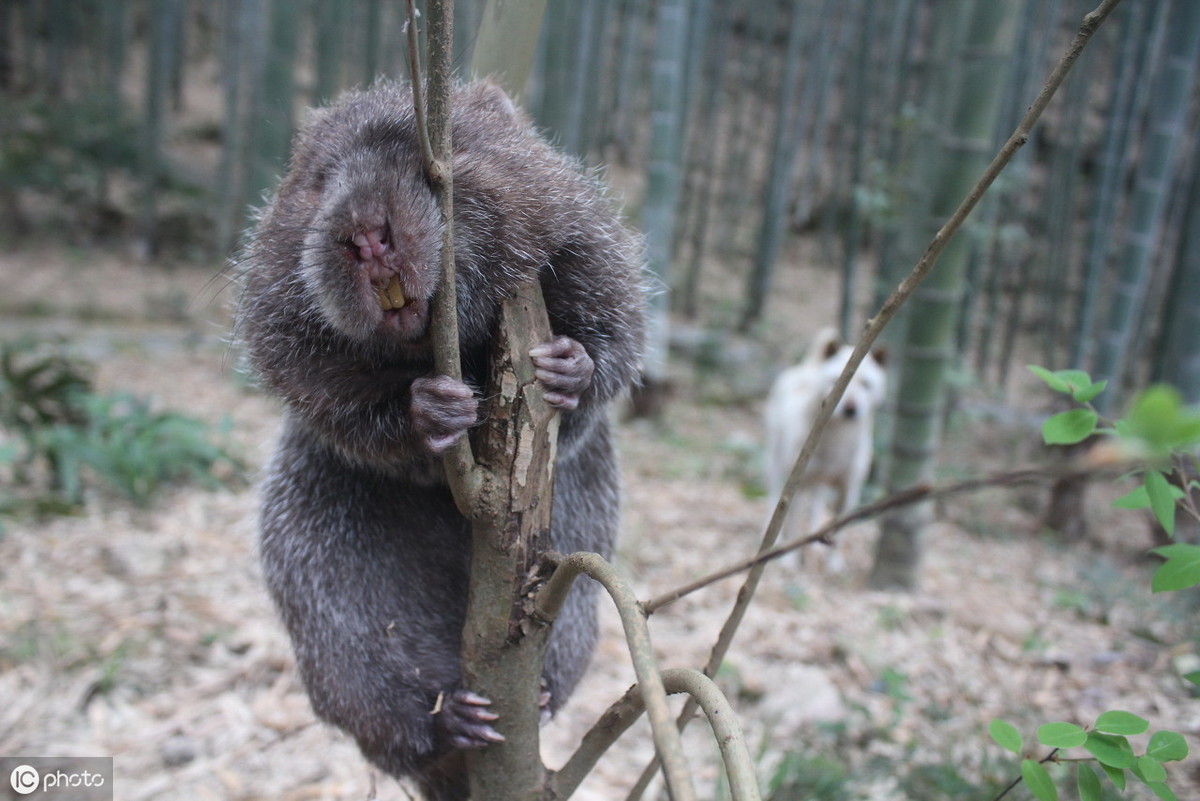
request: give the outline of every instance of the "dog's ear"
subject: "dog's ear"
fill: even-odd
[[[880,344],[872,352],[872,356],[880,367],[885,367],[889,356],[889,350],[886,344]]]
[[[841,347],[840,337],[836,329],[829,327],[821,328],[814,338],[807,355],[808,362],[815,363],[829,359],[838,352]]]

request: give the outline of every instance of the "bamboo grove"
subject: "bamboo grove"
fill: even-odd
[[[1079,0],[727,0],[550,0],[525,105],[563,147],[609,170],[647,236],[651,267],[661,280],[655,351],[666,353],[667,310],[706,329],[766,336],[780,272],[804,267],[839,274],[840,297],[828,320],[852,335],[915,261],[946,204],[1011,131],[1090,2]],[[887,332],[902,354],[901,407],[919,409],[903,452],[923,453],[937,446],[933,421],[948,376],[967,374],[989,386],[1008,387],[1014,366],[1033,359],[1052,367],[1081,367],[1126,388],[1169,380],[1192,402],[1200,400],[1200,155],[1197,136],[1200,5],[1189,0],[1127,0],[1090,47],[1026,147],[970,221],[968,230],[902,322]],[[223,0],[19,0],[0,4],[0,206],[6,238],[59,230],[80,243],[126,237],[151,253],[190,252],[219,258],[231,250],[251,208],[276,176],[304,107],[379,75],[404,76],[403,4],[373,0]],[[483,2],[456,3],[456,63],[467,64]],[[796,264],[796,241],[811,242],[809,264]]]

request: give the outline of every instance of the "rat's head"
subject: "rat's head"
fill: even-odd
[[[383,336],[408,341],[424,337],[428,327],[430,302],[439,281],[442,224],[434,193],[424,173],[414,139],[411,116],[375,121],[354,131],[349,146],[334,154],[314,174],[320,182],[312,187],[318,200],[314,221],[305,235],[300,263],[301,277],[329,325],[354,341]]]
[[[279,316],[300,316],[306,323],[332,330],[354,343],[385,348],[426,348],[431,302],[441,282],[442,221],[433,186],[427,178],[417,141],[412,95],[406,83],[383,83],[365,92],[349,92],[334,106],[314,112],[295,142],[290,166],[256,233],[250,264],[262,273],[249,281],[250,295],[262,300],[277,331],[286,326]],[[542,235],[541,192],[548,190],[526,168],[539,164],[541,142],[503,91],[489,83],[456,88],[452,118],[454,151],[455,233],[460,338],[484,342],[497,306],[516,284],[533,276],[559,241]]]

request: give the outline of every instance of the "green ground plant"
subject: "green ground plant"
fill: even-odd
[[[90,487],[110,490],[139,506],[147,506],[167,486],[186,482],[212,487],[240,480],[245,466],[229,445],[228,421],[217,427],[179,412],[156,410],[148,400],[127,394],[105,394],[94,391],[87,364],[67,357],[55,346],[24,339],[14,343],[0,343],[0,469],[10,474],[5,497],[0,498],[0,512],[60,513],[80,508]]]
[[[1178,512],[1200,520],[1192,492],[1200,487],[1193,477],[1200,466],[1195,448],[1200,441],[1200,411],[1186,407],[1178,391],[1167,385],[1150,386],[1135,398],[1125,418],[1106,420],[1091,403],[1105,389],[1106,381],[1095,382],[1084,370],[1051,370],[1038,366],[1029,367],[1050,389],[1071,399],[1075,407],[1051,416],[1043,425],[1043,440],[1050,445],[1076,445],[1093,438],[1104,438],[1097,446],[1113,447],[1112,458],[1133,465],[1124,478],[1137,482],[1135,489],[1113,502],[1119,509],[1148,509],[1169,536],[1173,536]],[[988,730],[994,742],[1021,758],[1020,775],[996,798],[1001,798],[1021,784],[1040,801],[1058,801],[1059,788],[1046,765],[1051,763],[1075,767],[1075,788],[1081,801],[1099,801],[1103,796],[1102,775],[1120,792],[1125,792],[1131,776],[1164,801],[1175,801],[1164,764],[1188,757],[1188,742],[1177,732],[1162,730],[1152,733],[1140,754],[1128,738],[1145,734],[1152,727],[1149,721],[1123,709],[1102,712],[1089,728],[1068,722],[1050,722],[1037,728],[1036,743],[1052,750],[1036,761],[1027,755],[1024,738],[1016,727],[1001,718],[993,720]],[[1200,584],[1200,546],[1178,542],[1152,550],[1164,560],[1151,579],[1153,592],[1186,590]],[[1200,683],[1200,672],[1184,677],[1193,683]]]

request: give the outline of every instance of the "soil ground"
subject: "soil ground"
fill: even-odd
[[[776,796],[858,799],[989,798],[1018,768],[985,734],[989,720],[1003,715],[1029,736],[1038,724],[1061,719],[1087,725],[1106,709],[1126,709],[1197,742],[1200,706],[1178,674],[1195,658],[1196,617],[1184,598],[1151,597],[1148,526],[1138,515],[1108,511],[1109,487],[1091,488],[1089,541],[1067,547],[1038,529],[1043,489],[991,491],[945,504],[926,534],[920,590],[910,595],[866,591],[876,525],[869,523],[844,531],[839,541],[850,568],[838,576],[814,576],[782,563],[770,569],[721,674],[761,770],[763,786],[790,764],[812,783]],[[345,736],[315,721],[296,676],[287,638],[263,590],[255,555],[253,486],[215,491],[179,487],[143,511],[96,491],[78,516],[6,521],[0,545],[0,755],[114,755],[118,800],[405,799],[396,782],[373,774]],[[226,339],[228,291],[212,271],[139,266],[118,255],[27,249],[0,255],[0,341],[26,334],[61,335],[70,349],[98,364],[97,388],[146,395],[158,406],[232,424],[232,437],[254,472],[268,455],[279,418],[278,406],[237,379]],[[650,597],[754,551],[770,508],[756,486],[761,386],[683,369],[665,425],[620,425],[626,492],[620,561],[642,597]],[[941,478],[976,475],[1048,459],[1028,421],[1042,411],[964,403],[949,425]],[[543,734],[547,764],[559,766],[594,719],[633,682],[615,613],[605,606],[603,640],[582,687]],[[701,666],[742,582],[733,578],[687,598],[652,617],[652,635],[664,666]],[[806,299],[808,313],[792,305],[771,322],[774,353],[795,357],[817,325],[830,279],[795,267],[783,276],[779,295]],[[590,801],[622,798],[651,752],[647,731],[639,724],[611,751],[576,797]],[[719,758],[697,720],[686,741],[701,797],[716,797]],[[1200,798],[1200,758],[1169,767],[1179,798]],[[817,796],[820,781],[840,790]]]

